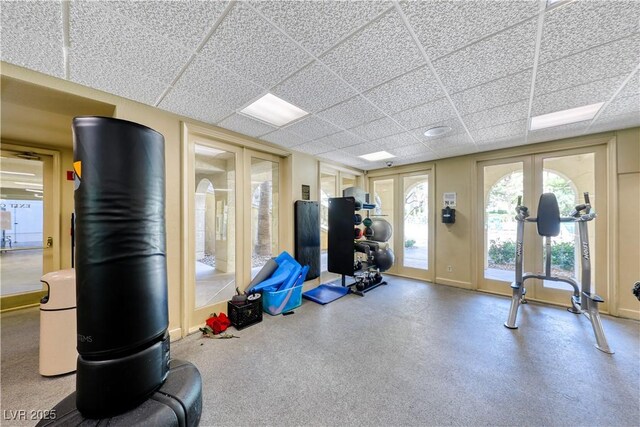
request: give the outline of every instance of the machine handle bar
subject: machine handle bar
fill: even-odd
[[[583,218],[583,217],[592,215],[590,213],[591,209],[589,193],[588,192],[584,192],[585,203],[577,205],[574,209],[570,214],[570,216],[575,218],[579,218],[584,221],[588,221],[596,217],[594,216],[590,218]],[[585,211],[585,215],[581,215],[581,211]]]

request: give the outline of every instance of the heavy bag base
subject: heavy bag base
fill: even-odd
[[[158,426],[193,427],[198,426],[202,410],[202,385],[200,373],[195,366],[188,362],[177,360],[172,360],[166,381],[159,390],[137,407],[125,413],[110,418],[94,419],[84,417],[78,410],[76,406],[76,392],[69,395],[53,408],[51,413],[56,415],[54,419],[40,421],[36,426],[80,426],[87,427],[103,425],[128,427],[153,425]]]
[[[167,376],[169,369],[169,351],[170,341],[167,333],[162,338],[154,344],[142,350],[128,356],[104,360],[89,360],[80,355],[77,364],[76,389],[76,404],[79,410],[85,415],[92,418],[103,418],[113,416],[127,411],[140,404],[150,396],[160,387]]]

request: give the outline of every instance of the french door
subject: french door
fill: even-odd
[[[371,212],[372,216],[387,220],[393,227],[392,239],[388,242],[395,255],[395,262],[389,273],[425,280],[433,281],[433,224],[434,218],[431,170],[371,178],[369,187],[370,191],[370,199],[376,206],[375,211]]]
[[[188,268],[185,290],[185,309],[187,330],[191,331],[200,324],[213,312],[225,311],[226,302],[235,294],[236,286],[243,291],[268,259],[278,255],[280,248],[281,176],[280,157],[202,137],[188,139],[186,150],[186,221],[185,264]]]
[[[568,216],[574,206],[584,202],[584,192],[589,192],[592,205],[598,217],[588,224],[591,258],[592,280],[596,292],[608,301],[609,291],[607,284],[608,271],[606,266],[607,201],[606,149],[603,145],[572,150],[568,150],[482,162],[478,167],[479,220],[478,274],[477,281],[479,290],[507,294],[511,293],[510,285],[515,276],[515,258],[516,222],[514,218],[518,197],[522,197],[523,205],[527,206],[532,217],[537,217],[537,206],[540,195],[549,192],[554,193],[558,201],[561,216]],[[562,223],[560,235],[552,239],[551,261],[553,275],[573,277],[580,282],[580,258],[577,226],[573,223]],[[545,281],[530,278],[526,283],[528,298],[563,305],[570,305],[571,287],[561,282]],[[544,272],[544,255],[543,238],[538,235],[535,223],[526,223],[524,238],[524,272]],[[606,301],[602,306],[603,310],[607,309]]]
[[[59,268],[59,251],[58,230],[59,206],[57,202],[59,185],[54,179],[58,161],[56,156],[43,153],[35,153],[29,149],[18,147],[12,149],[2,148],[0,159],[0,185],[2,192],[0,200],[0,274],[2,278],[0,290],[1,306],[3,310],[28,305],[36,304],[41,300],[43,284],[39,281],[42,275]]]

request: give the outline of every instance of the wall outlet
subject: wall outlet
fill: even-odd
[[[452,272],[453,270],[452,266],[450,265],[448,265],[447,268],[447,272]]]

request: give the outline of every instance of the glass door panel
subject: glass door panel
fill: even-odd
[[[403,235],[402,241],[403,245],[402,267],[423,270],[428,270],[429,264],[429,175],[414,175],[402,177],[403,193],[403,225],[402,229]]]
[[[195,144],[195,162],[194,175],[195,183],[193,224],[195,228],[194,232],[195,272],[195,308],[200,308],[230,299],[235,292],[236,282],[236,241],[235,237],[236,209],[236,157],[234,153],[200,144]]]
[[[539,194],[546,192],[554,193],[558,201],[561,216],[568,216],[576,205],[584,202],[584,193],[588,191],[593,212],[597,212],[597,218],[587,223],[590,254],[592,292],[596,292],[605,299],[605,303],[601,304],[601,309],[606,310],[609,300],[607,281],[608,274],[606,262],[607,197],[606,152],[605,147],[600,146],[555,153],[537,155],[535,161]],[[573,278],[581,285],[580,243],[577,223],[561,223],[560,234],[551,238],[551,274]],[[536,282],[535,296],[540,299],[566,305],[572,292],[572,286],[559,282],[545,280]],[[544,271],[544,239],[536,235],[535,258],[536,271]]]
[[[579,155],[546,158],[542,160],[542,167],[543,193],[554,193],[558,201],[561,216],[569,216],[575,206],[584,201],[583,192],[589,192],[593,204],[596,197],[594,193],[595,179],[595,172],[594,153],[577,154]],[[559,236],[552,238],[551,255],[553,275],[568,276],[580,281],[580,273],[578,252],[575,248],[579,247],[578,230],[575,223],[562,223]],[[543,285],[550,288],[572,290],[568,284],[544,280]],[[594,241],[590,245],[592,255],[595,260],[595,236],[594,221],[588,224],[590,238]],[[541,271],[545,270],[542,262],[539,266]],[[595,271],[596,266],[592,264],[592,272]]]
[[[43,285],[40,281],[43,273],[51,269],[45,269],[45,261],[47,240],[44,229],[45,195],[44,168],[48,156],[30,159],[21,158],[17,152],[3,150],[0,162],[0,275],[2,279],[0,290],[0,296],[19,294],[40,291]]]
[[[524,195],[523,162],[510,163],[494,165],[484,167],[484,244],[483,277],[487,279],[511,283],[515,276],[515,247],[517,223],[514,218],[518,198]]]
[[[370,197],[373,197],[373,202],[376,206],[376,208],[371,214],[374,216],[379,216],[387,220],[393,226],[395,224],[395,198],[394,194],[395,180],[394,178],[386,178],[384,179],[374,179],[372,183],[372,193]],[[394,243],[395,237],[395,229],[394,234],[389,242],[388,242],[394,252],[396,252]]]
[[[357,178],[355,175],[351,175],[343,172],[340,173],[341,183],[340,194],[342,197],[342,193],[346,188],[355,187],[357,186]]]
[[[250,203],[251,227],[251,279],[255,276],[269,259],[278,255],[278,227],[279,187],[279,162],[251,157],[251,199]]]
[[[321,282],[323,283],[338,278],[339,275],[327,272],[328,264],[327,258],[328,240],[328,204],[329,198],[336,197],[337,175],[326,172],[321,172],[320,179],[320,210],[321,254]]]

